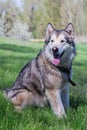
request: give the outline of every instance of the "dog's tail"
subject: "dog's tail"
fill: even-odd
[[[7,97],[9,91],[10,90],[5,88],[7,87],[2,88],[1,86],[0,88],[0,93],[3,97],[7,99],[8,95]]]
[[[5,98],[9,97],[8,96],[8,92],[9,94],[10,89],[6,88],[2,89],[2,87],[0,90],[4,97]]]
[[[4,87],[6,88],[1,89],[2,95],[3,93],[4,98],[8,99],[12,98],[13,94],[14,96],[14,91],[10,88]]]

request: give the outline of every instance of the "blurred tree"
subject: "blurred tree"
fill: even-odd
[[[33,27],[33,20],[34,14],[35,4],[35,0],[22,0],[24,6],[23,6],[22,19],[22,20],[28,24],[29,25],[29,29],[27,30],[32,31]]]
[[[0,27],[1,32],[4,32],[4,35],[7,36],[11,36],[16,33],[17,33],[18,36],[17,29],[18,29],[18,31],[20,26],[20,31],[24,29],[24,31],[26,35],[30,33],[30,34],[32,33],[34,38],[43,38],[45,35],[46,26],[49,22],[53,24],[54,26],[55,27],[59,29],[62,27],[63,28],[70,22],[72,22],[74,24],[76,32],[79,35],[83,35],[87,33],[87,16],[86,18],[87,10],[87,1],[85,0],[47,0],[20,0],[22,7],[18,7],[17,4],[18,3],[14,0],[9,0],[3,1],[4,0],[0,1]],[[19,36],[22,36],[23,32],[22,34]],[[27,28],[27,29],[24,28],[28,27]],[[24,26],[23,28],[21,27]],[[18,28],[17,27],[18,25]],[[15,33],[12,33],[13,32]]]
[[[3,20],[4,32],[5,36],[10,36],[10,32],[12,28],[13,24],[17,18],[18,17],[18,13],[19,13],[18,9],[15,4],[12,0],[5,0],[7,1],[3,3],[2,1],[2,8],[0,12],[1,12],[1,19]],[[10,3],[10,4],[9,5],[9,3]],[[0,5],[0,7],[1,7],[1,6]]]
[[[47,1],[47,0],[42,1],[44,0],[40,1],[42,0],[37,0],[36,5],[36,9],[34,11],[34,23],[33,21],[34,25],[34,28],[33,33],[34,37],[36,37],[40,38],[44,36],[45,34],[45,32],[47,24],[48,23],[50,22],[51,23],[55,26],[58,27],[60,26],[60,4],[59,0],[55,0],[54,1],[52,0]]]
[[[84,16],[85,26],[84,31],[84,35],[86,35],[87,33],[87,16],[86,18],[87,14],[87,0],[83,0],[83,6]]]
[[[84,4],[83,0],[72,0],[74,1],[70,0],[60,0],[61,4],[61,9],[60,10],[61,14],[60,12],[61,18],[61,25],[62,25],[66,26],[64,25],[70,22],[72,22],[74,24],[75,28],[77,34],[84,34],[85,22],[84,8],[83,4]]]
[[[17,20],[16,20],[13,25],[11,32],[11,37],[12,37],[22,40],[30,40],[31,36],[32,36],[30,32],[28,32],[28,24],[26,23],[21,22],[23,21]]]
[[[0,36],[4,36],[4,30],[3,21],[4,20],[0,19]]]

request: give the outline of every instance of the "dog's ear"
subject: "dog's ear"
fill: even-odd
[[[54,30],[54,28],[51,23],[48,23],[46,30],[45,43],[48,43],[49,41],[50,36]]]
[[[72,23],[70,23],[66,26],[65,30],[70,38],[73,39],[74,37],[74,28]]]

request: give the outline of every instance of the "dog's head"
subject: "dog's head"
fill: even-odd
[[[44,50],[46,58],[53,64],[56,66],[60,63],[61,59],[61,58],[64,54],[68,47],[71,47],[73,49],[73,53],[75,54],[75,50],[74,37],[74,28],[72,24],[73,23],[69,23],[64,30],[57,30],[53,28],[55,27],[51,26],[53,25],[49,23],[46,30],[45,46]],[[72,60],[74,56],[73,54],[72,58]]]

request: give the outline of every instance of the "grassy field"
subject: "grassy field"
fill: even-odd
[[[43,109],[42,108],[30,107],[27,108],[21,113],[16,112],[13,107],[11,103],[7,102],[4,98],[2,94],[2,92],[0,92],[0,130],[87,130],[87,44],[81,43],[77,45],[77,55],[75,59],[73,65],[74,74],[73,79],[76,83],[77,85],[78,86],[74,87],[71,86],[70,95],[70,100],[71,108],[67,113],[67,118],[65,119],[58,120],[58,119],[53,113],[50,108],[51,107],[47,107]],[[11,87],[15,80],[19,72],[24,65],[30,60],[34,57],[36,56],[39,51],[43,46],[43,43],[33,43],[18,41],[11,39],[13,40],[6,38],[0,38],[0,88],[2,89],[7,87]]]

